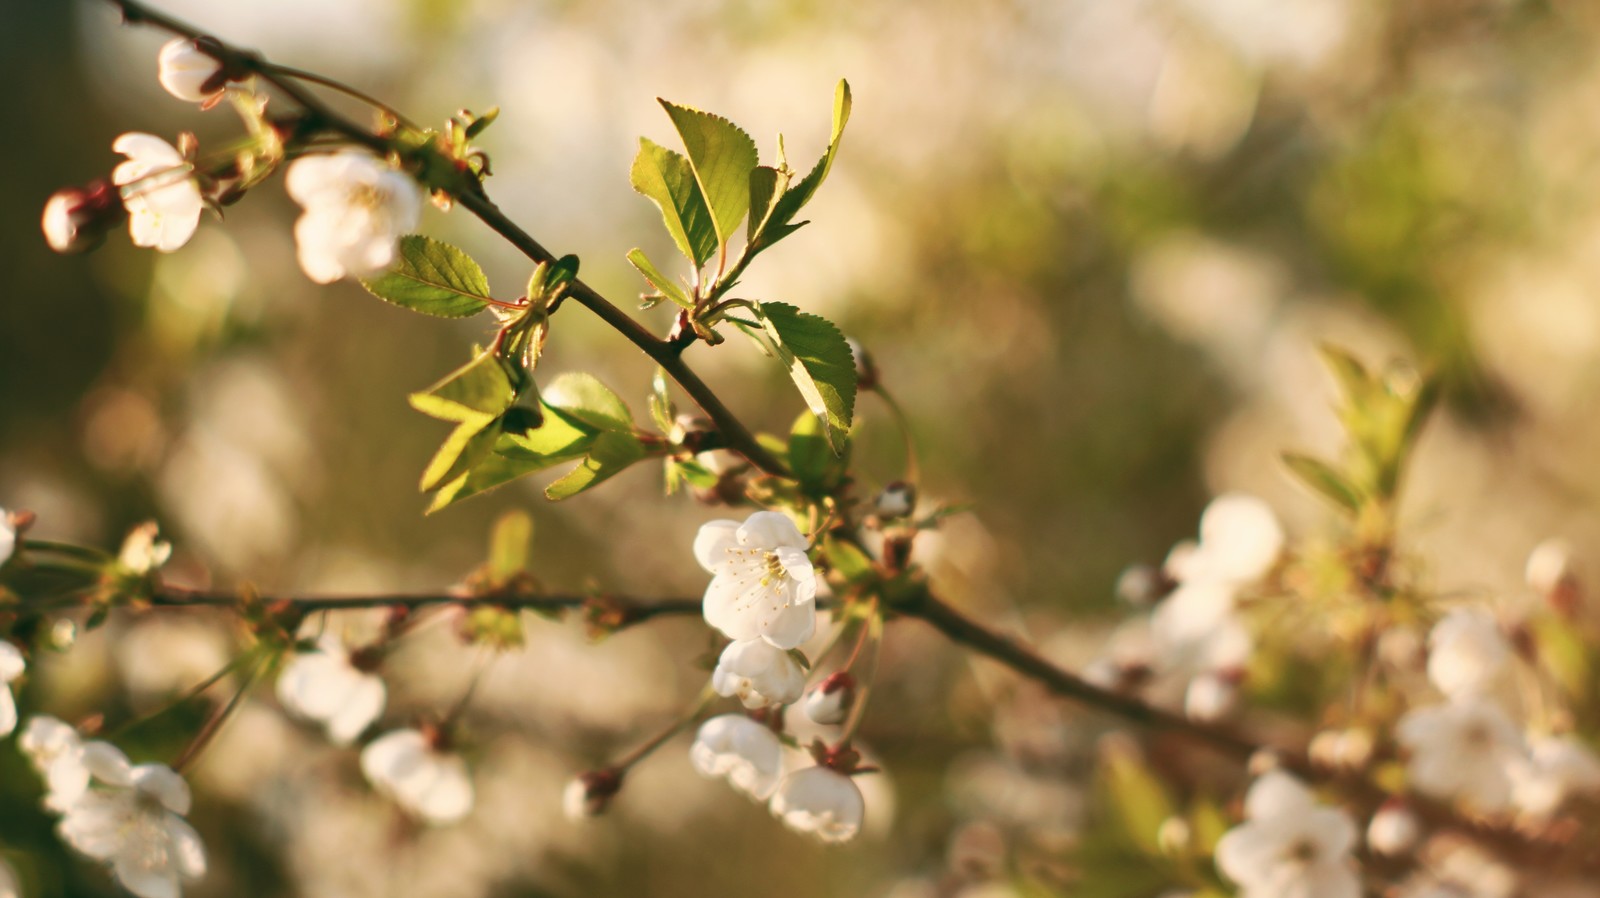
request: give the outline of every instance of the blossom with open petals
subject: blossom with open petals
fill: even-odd
[[[60,812],[80,796],[89,785],[90,771],[84,760],[85,746],[75,729],[57,718],[40,715],[29,718],[18,739],[19,748],[46,783],[45,808]]]
[[[1411,785],[1421,792],[1443,800],[1461,800],[1481,812],[1491,813],[1507,809],[1513,797],[1512,768],[1526,762],[1527,752],[1521,732],[1498,706],[1484,700],[1472,699],[1412,709],[1396,725],[1396,738],[1411,753],[1408,769]]]
[[[748,709],[789,704],[800,698],[805,684],[805,671],[789,652],[761,639],[731,642],[722,653],[712,677],[712,686],[722,696],[737,696]]]
[[[1342,810],[1319,805],[1309,790],[1291,776],[1278,770],[1263,774],[1246,795],[1246,822],[1228,831],[1216,845],[1216,862],[1223,873],[1242,887],[1241,898],[1357,898],[1362,892],[1350,853],[1357,835],[1355,822]]]
[[[123,134],[114,141],[113,150],[129,157],[112,171],[112,182],[123,189],[123,203],[129,215],[130,234],[135,245],[170,253],[186,244],[196,231],[204,203],[199,187],[191,174],[191,165],[176,148],[160,138],[149,134],[132,132]]]
[[[1545,737],[1532,742],[1526,763],[1512,765],[1510,770],[1513,786],[1513,803],[1519,811],[1537,817],[1547,816],[1555,811],[1572,795],[1600,793],[1600,757],[1575,735]]]
[[[752,514],[743,524],[729,520],[715,520],[702,526],[693,545],[696,557],[702,567],[715,575],[704,596],[704,616],[708,623],[735,641],[762,639],[781,649],[795,648],[813,635],[816,619],[816,575],[807,554],[809,543],[786,514],[763,511]]]
[[[17,721],[17,708],[9,684],[22,675],[26,669],[25,659],[20,650],[12,643],[0,640],[0,738],[7,736],[16,729]]]
[[[454,822],[466,816],[473,806],[474,790],[464,761],[458,754],[438,749],[425,734],[415,729],[403,729],[385,734],[372,742],[361,752],[361,767],[369,782],[380,792],[388,796],[408,812],[431,823],[441,824]]]
[[[771,729],[743,715],[729,714],[711,718],[700,726],[690,750],[690,762],[703,776],[726,779],[737,790],[757,800],[766,800],[777,786],[782,770],[782,744]]]
[[[1264,578],[1274,567],[1284,548],[1285,535],[1272,509],[1257,497],[1236,493],[1215,497],[1200,517],[1200,541],[1181,567],[1184,581],[1204,580],[1234,584],[1248,584]]]
[[[88,756],[96,784],[67,807],[58,828],[63,840],[84,855],[106,863],[122,886],[140,898],[180,898],[182,881],[203,877],[206,867],[203,843],[184,817],[192,804],[189,788],[181,776],[162,764],[130,765],[121,752],[104,742],[91,744]]]
[[[349,149],[333,153],[303,156],[289,166],[286,176],[287,192],[304,210],[294,228],[299,263],[309,278],[319,283],[331,283],[345,277],[362,277],[383,270],[396,260],[398,239],[416,227],[423,201],[421,190],[410,177],[365,151]]]
[[[798,832],[809,834],[826,843],[841,843],[853,839],[861,830],[865,812],[865,802],[861,790],[850,777],[829,768],[817,766],[801,769],[785,777],[771,798],[770,811],[790,828]]]
[[[291,714],[324,725],[331,741],[339,745],[348,745],[380,716],[386,704],[387,692],[384,682],[377,674],[359,669],[352,661],[351,656],[339,639],[328,637],[319,641],[317,651],[299,653],[285,668],[279,678],[276,691],[279,701]]]

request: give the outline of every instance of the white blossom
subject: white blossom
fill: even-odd
[[[377,791],[388,796],[408,812],[431,823],[440,824],[455,822],[470,813],[474,800],[474,791],[464,760],[457,754],[436,748],[425,734],[415,729],[402,729],[385,734],[372,742],[362,751],[360,762],[364,774]]]
[[[118,561],[127,573],[143,577],[164,565],[171,555],[172,547],[169,542],[157,539],[159,531],[157,523],[150,521],[139,525],[129,532],[120,549]]]
[[[709,624],[738,642],[760,638],[781,649],[795,648],[813,635],[816,619],[816,574],[806,553],[810,544],[787,515],[763,511],[752,514],[743,524],[729,520],[712,521],[702,526],[693,545],[696,558],[705,570],[715,574],[704,595],[704,616]]]
[[[770,705],[788,705],[801,697],[805,682],[805,671],[789,653],[760,638],[731,642],[722,653],[712,676],[712,686],[722,696],[737,696],[747,708],[761,708]]]
[[[18,721],[16,703],[9,685],[26,671],[26,661],[20,650],[10,642],[0,640],[0,739],[10,735],[15,729]]]
[[[1216,497],[1203,512],[1200,522],[1200,540],[1192,555],[1184,559],[1181,568],[1186,582],[1201,579],[1240,585],[1258,581],[1270,573],[1284,549],[1285,535],[1274,513],[1265,502],[1253,496],[1231,493]]]
[[[17,538],[16,530],[11,521],[10,515],[4,508],[0,508],[0,565],[5,564],[11,557],[15,550]]]
[[[1567,541],[1557,538],[1546,540],[1534,548],[1527,559],[1524,575],[1526,583],[1540,595],[1548,596],[1556,592],[1571,576],[1571,546]]]
[[[743,715],[731,714],[711,718],[700,727],[690,751],[691,764],[704,776],[727,779],[734,788],[757,800],[766,800],[777,786],[782,770],[782,745],[777,736],[767,727]]]
[[[1238,702],[1239,692],[1236,677],[1218,673],[1208,672],[1200,675],[1191,680],[1185,692],[1184,707],[1185,715],[1191,719],[1203,722],[1215,722],[1232,713]]]
[[[217,58],[201,50],[193,39],[179,36],[166,43],[158,54],[158,79],[162,87],[170,94],[183,101],[197,103],[208,101],[222,93],[224,83],[217,77],[223,66]]]
[[[192,803],[189,789],[183,778],[166,766],[154,764],[130,766],[125,756],[107,743],[90,743],[86,757],[100,787],[87,790],[67,807],[58,828],[63,839],[77,851],[108,864],[117,880],[130,892],[142,898],[179,898],[182,881],[200,879],[206,868],[204,849],[197,832],[184,819]]]
[[[114,141],[113,150],[129,157],[112,171],[113,183],[123,188],[123,203],[129,215],[130,234],[135,245],[171,252],[185,245],[197,229],[204,203],[199,187],[190,172],[191,166],[178,150],[160,138],[148,134],[132,132],[123,134]]]
[[[828,676],[809,691],[805,696],[802,706],[806,716],[813,722],[825,726],[842,723],[848,715],[854,700],[855,680],[847,671],[841,671]]]
[[[30,717],[18,740],[20,750],[44,780],[46,785],[45,808],[59,812],[63,811],[87,789],[91,776],[90,771],[84,760],[85,746],[74,728],[54,717],[40,715]]]
[[[1253,648],[1253,640],[1241,617],[1235,613],[1236,595],[1233,586],[1211,581],[1202,580],[1185,583],[1164,599],[1151,616],[1150,624],[1154,662],[1164,670],[1203,672],[1245,668]]]
[[[1246,822],[1226,833],[1216,846],[1216,862],[1223,873],[1242,887],[1241,898],[1359,898],[1361,891],[1350,853],[1356,838],[1356,823],[1342,810],[1319,805],[1309,791],[1293,777],[1280,771],[1270,771],[1254,782],[1246,797]]]
[[[1519,811],[1538,817],[1547,816],[1557,810],[1570,795],[1600,793],[1600,760],[1592,750],[1574,735],[1544,737],[1532,742],[1526,763],[1511,765],[1513,803]]]
[[[853,839],[861,829],[865,812],[865,801],[860,789],[851,778],[826,767],[815,766],[802,769],[784,777],[771,799],[770,809],[785,825],[798,832],[809,834],[826,843],[842,843]]]
[[[1506,673],[1513,658],[1513,651],[1494,618],[1488,611],[1477,608],[1455,609],[1434,625],[1428,639],[1429,647],[1427,670],[1430,679],[1441,692],[1453,699],[1462,699],[1484,695],[1492,690]]]
[[[387,692],[383,681],[377,674],[357,669],[344,645],[335,638],[328,637],[319,641],[317,651],[299,653],[285,668],[278,681],[276,690],[279,701],[291,714],[324,725],[331,741],[338,745],[349,745],[380,716],[386,704]]]
[[[1412,786],[1423,793],[1445,800],[1460,800],[1487,814],[1507,809],[1512,797],[1511,769],[1526,760],[1526,751],[1520,731],[1496,705],[1482,700],[1470,699],[1463,701],[1418,708],[1404,715],[1396,726],[1396,739],[1412,754],[1407,768]]]
[[[286,175],[286,190],[305,210],[294,226],[299,264],[308,276],[317,283],[331,283],[345,277],[361,277],[380,271],[394,262],[399,238],[416,227],[423,201],[421,190],[410,177],[368,153],[354,149],[302,157],[291,164]]]

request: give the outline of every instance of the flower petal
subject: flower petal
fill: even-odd
[[[731,520],[714,520],[701,526],[696,536],[693,549],[696,560],[705,570],[714,574],[719,574],[724,570],[729,559],[728,550],[739,546],[737,535],[740,524]]]

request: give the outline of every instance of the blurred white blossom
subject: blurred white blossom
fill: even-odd
[[[84,760],[85,747],[76,730],[69,725],[53,717],[40,715],[30,717],[18,740],[20,750],[44,780],[46,787],[44,806],[48,809],[60,812],[78,798],[89,785],[90,771]]]
[[[294,227],[298,259],[307,276],[319,283],[331,283],[345,277],[361,277],[378,272],[395,262],[398,239],[416,228],[423,202],[422,191],[410,177],[367,152],[352,149],[301,157],[289,166],[286,176],[286,190],[305,209]]]
[[[704,595],[704,614],[708,623],[735,641],[762,639],[781,649],[795,648],[810,638],[815,629],[817,576],[806,553],[810,544],[786,514],[762,511],[753,514],[742,524],[729,520],[711,521],[702,526],[694,542],[695,556],[704,569],[715,574]]]
[[[803,769],[785,776],[772,797],[770,807],[774,815],[795,831],[811,835],[826,843],[840,843],[850,841],[859,833],[864,820],[865,802],[861,791],[852,778],[825,767],[816,766]]]
[[[1203,513],[1200,522],[1200,539],[1192,557],[1187,559],[1184,580],[1204,580],[1229,584],[1250,584],[1266,576],[1275,565],[1285,546],[1285,535],[1272,509],[1260,498],[1231,492],[1213,499]]]
[[[1437,623],[1430,632],[1427,671],[1430,679],[1439,690],[1452,699],[1465,699],[1490,693],[1506,672],[1513,658],[1513,652],[1492,614],[1482,608],[1463,608],[1452,611]]]
[[[276,692],[280,702],[291,714],[324,725],[330,740],[337,745],[349,745],[380,716],[387,702],[387,690],[383,680],[377,674],[362,670],[353,664],[351,654],[337,638],[325,637],[318,642],[317,650],[299,653],[284,669],[278,680]]]
[[[1527,758],[1522,734],[1498,706],[1483,700],[1473,699],[1423,707],[1408,712],[1396,726],[1396,739],[1411,753],[1408,770],[1412,787],[1439,799],[1464,801],[1480,812],[1491,813],[1507,809],[1512,799],[1511,769]]]
[[[16,529],[11,522],[10,512],[0,506],[0,565],[4,565],[11,557],[15,550],[17,538]]]
[[[1531,742],[1527,763],[1512,765],[1511,770],[1513,803],[1519,811],[1538,817],[1546,816],[1556,811],[1570,795],[1600,793],[1600,760],[1592,750],[1574,735],[1545,737]]]
[[[1362,890],[1350,855],[1357,833],[1354,821],[1342,810],[1319,805],[1312,794],[1290,774],[1271,770],[1253,784],[1246,797],[1247,822],[1228,831],[1216,845],[1216,862],[1224,874],[1242,887],[1241,898],[1282,898],[1291,894],[1300,898],[1359,898]]]
[[[711,718],[700,727],[690,751],[691,764],[704,776],[725,778],[736,789],[757,800],[766,800],[777,786],[782,770],[782,744],[771,729],[743,715],[731,714]]]
[[[118,562],[127,573],[139,576],[146,575],[164,565],[171,555],[172,547],[169,542],[158,539],[159,527],[153,520],[137,526],[129,532],[120,549]]]
[[[130,216],[129,227],[134,245],[154,248],[162,252],[172,252],[187,243],[197,229],[204,202],[197,184],[191,174],[191,164],[172,145],[150,134],[131,132],[120,135],[113,143],[113,150],[129,157],[112,171],[113,183],[123,188],[123,202]]]
[[[363,773],[376,790],[390,797],[409,813],[431,823],[440,824],[455,822],[468,814],[473,806],[474,790],[464,761],[458,754],[436,748],[427,735],[415,729],[402,729],[385,734],[372,742],[362,751],[360,760]]]
[[[204,848],[197,833],[184,818],[192,803],[189,789],[183,778],[166,766],[154,764],[131,766],[121,752],[105,743],[90,743],[85,756],[98,786],[84,792],[66,808],[59,827],[62,838],[75,849],[89,857],[105,862],[123,887],[141,898],[179,898],[182,881],[203,877],[206,867]]]
[[[223,85],[217,77],[222,67],[217,59],[199,48],[194,40],[186,37],[177,37],[164,44],[158,55],[158,79],[162,87],[173,96],[186,102],[203,103],[222,93]]]
[[[10,685],[26,671],[26,662],[22,652],[12,643],[0,639],[0,738],[7,736],[15,730],[18,720],[17,709]]]
[[[1367,829],[1366,838],[1367,844],[1374,852],[1392,857],[1406,854],[1414,848],[1420,835],[1420,826],[1415,814],[1402,804],[1385,803],[1373,816]]]

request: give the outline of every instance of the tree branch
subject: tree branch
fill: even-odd
[[[777,476],[789,476],[786,466],[766,449],[699,376],[683,362],[671,344],[654,336],[633,318],[580,280],[574,282],[568,293],[658,363],[703,410],[723,435],[727,447],[766,473]],[[306,111],[318,124],[382,155],[392,149],[388,140],[331,109],[284,70],[269,63],[258,54],[221,41],[191,25],[153,9],[138,0],[106,0],[120,10],[126,23],[149,25],[191,39],[207,37],[216,42],[228,63],[258,76]],[[483,192],[462,194],[455,199],[534,262],[554,262],[558,258],[509,218]]]

